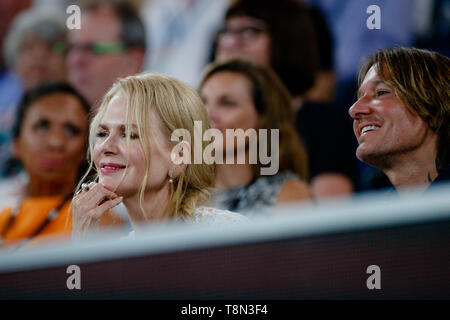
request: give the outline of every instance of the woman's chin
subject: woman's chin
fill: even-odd
[[[107,189],[113,192],[117,192],[117,186],[118,188],[117,182],[113,181],[110,178],[106,177],[99,177],[99,183],[102,185]]]

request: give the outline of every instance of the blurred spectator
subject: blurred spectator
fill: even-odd
[[[355,168],[356,160],[354,156],[354,141],[348,116],[340,109],[328,104],[308,101],[305,93],[313,87],[319,69],[317,41],[313,23],[306,7],[294,0],[271,1],[267,0],[239,0],[233,2],[226,12],[225,28],[219,33],[217,41],[216,60],[221,61],[231,58],[241,58],[272,67],[289,90],[293,97],[292,104],[296,112],[298,131],[305,144],[309,158],[311,183],[313,193],[318,198],[351,194],[354,190]]]
[[[281,203],[311,199],[311,192],[307,184],[307,156],[295,131],[293,112],[288,91],[276,75],[268,68],[240,60],[230,61],[211,65],[206,72],[199,89],[200,94],[205,104],[213,128],[219,129],[225,139],[215,142],[222,151],[223,155],[234,154],[234,163],[223,162],[216,167],[216,190],[211,200],[211,206],[250,215],[267,213],[270,208]],[[262,145],[276,146],[277,150],[271,153],[272,160],[271,167],[277,161],[276,174],[265,175],[260,171],[263,166],[260,157],[255,165],[248,160],[261,154]],[[226,139],[227,129],[257,130],[254,140],[250,137],[238,140],[230,146],[230,140]],[[275,128],[279,130],[279,142],[272,141],[272,132]],[[244,154],[245,164],[240,164],[236,159]],[[267,130],[267,138],[260,135],[261,130]]]
[[[330,28],[325,18],[318,8],[314,6],[307,7],[312,21],[316,37],[318,52],[318,68],[313,86],[304,94],[305,100],[318,102],[333,103],[335,99],[336,75],[334,69],[334,59],[333,55],[334,51],[334,43]]]
[[[74,29],[69,32],[68,56],[67,56],[69,80],[86,98],[96,112],[103,96],[118,78],[136,74],[141,71],[144,59],[146,47],[145,31],[144,26],[135,9],[132,5],[124,1],[114,1],[101,0],[97,1],[79,1],[82,13],[81,18],[82,29]]]
[[[346,110],[354,101],[358,68],[364,58],[380,49],[387,48],[397,45],[410,45],[414,42],[415,30],[415,13],[417,0],[400,0],[394,1],[384,0],[306,0],[309,3],[315,4],[325,15],[331,27],[335,43],[334,59],[338,82],[337,98],[338,105]],[[380,6],[381,29],[369,29],[366,25],[367,20],[371,14],[366,13],[367,8],[372,5]]]
[[[318,47],[312,22],[305,7],[292,0],[283,0],[276,2],[268,0],[240,0],[232,2],[225,15],[225,26],[218,35],[216,55],[216,60],[222,61],[233,58],[247,59],[273,68],[290,92],[293,97],[298,97],[313,85],[318,66]]]
[[[447,56],[450,56],[450,0],[417,0],[418,4],[416,12],[417,37],[414,46],[417,47],[426,48],[440,53]]]
[[[362,68],[357,102],[348,110],[354,121],[354,131],[359,143],[356,153],[359,159],[382,170],[388,177],[398,191],[410,187],[426,188],[431,184],[450,179],[450,59],[437,53],[413,48],[396,47],[391,49],[382,50],[370,57],[366,65]]]
[[[16,119],[13,129],[13,148],[14,156],[21,161],[25,169],[28,179],[27,183],[16,190],[12,190],[9,184],[3,187],[0,217],[0,240],[9,245],[23,245],[25,239],[29,240],[35,237],[44,238],[71,233],[71,217],[69,209],[72,196],[86,157],[86,146],[88,131],[88,118],[89,106],[85,100],[67,84],[61,83],[46,83],[32,89],[25,94],[19,105]]]
[[[65,21],[59,11],[55,12],[48,9],[32,8],[22,13],[15,19],[5,40],[4,49],[4,55],[7,66],[14,70],[23,84],[25,91],[43,82],[64,80],[66,75],[65,60],[63,53],[65,49],[66,33]]]
[[[3,53],[3,43],[11,23],[17,14],[23,10],[27,9],[31,4],[32,0],[2,0],[0,3],[0,48]],[[3,58],[0,58],[0,70],[3,71],[4,65]]]
[[[153,0],[147,1],[141,12],[145,22],[149,26],[147,39],[152,52],[147,57],[145,69],[174,76],[186,82],[192,86],[197,87],[201,77],[201,73],[209,59],[210,46],[218,29],[220,28],[224,13],[229,0]]]
[[[3,177],[8,174],[7,162],[11,155],[10,148],[10,132],[16,108],[23,91],[47,81],[60,81],[65,79],[66,74],[64,53],[64,47],[66,32],[66,27],[61,15],[51,10],[45,9],[33,8],[19,14],[12,23],[3,46],[6,65],[11,72],[8,79],[0,89],[2,97],[0,107],[1,116],[0,123],[1,136],[0,146],[1,150],[0,163],[0,172]]]

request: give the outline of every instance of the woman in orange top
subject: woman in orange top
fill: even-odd
[[[20,161],[28,176],[28,182],[21,200],[17,206],[0,210],[0,246],[13,243],[20,246],[32,239],[53,236],[71,235],[72,221],[70,206],[73,194],[79,175],[85,164],[88,129],[88,117],[90,109],[88,104],[81,95],[68,85],[63,83],[51,83],[41,85],[27,92],[24,96],[18,108],[16,120],[13,130],[13,156]]]

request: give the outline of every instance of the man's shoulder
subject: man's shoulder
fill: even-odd
[[[430,190],[434,190],[435,187],[442,183],[449,183],[450,181],[450,163],[448,163],[439,173],[438,177],[434,180],[426,190],[426,192],[429,192]]]
[[[450,181],[450,163],[448,163],[444,168],[444,169],[440,171],[438,177],[434,180],[432,184],[446,181]]]

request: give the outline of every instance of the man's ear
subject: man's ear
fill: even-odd
[[[132,75],[133,74],[137,74],[141,72],[143,67],[145,55],[145,51],[143,49],[139,48],[130,48],[127,53],[129,57],[129,62]]]

